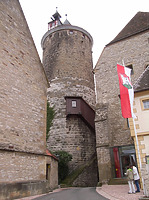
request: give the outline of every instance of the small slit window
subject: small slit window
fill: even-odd
[[[72,35],[73,33],[72,29],[71,31],[70,29],[69,34]]]
[[[77,103],[76,100],[72,100],[72,107],[75,108],[77,107]]]
[[[135,74],[134,73],[133,66],[132,64],[125,66],[130,69],[131,69],[131,75]]]

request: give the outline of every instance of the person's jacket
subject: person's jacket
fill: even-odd
[[[137,168],[134,166],[133,165],[133,170],[134,180],[136,180],[140,179]]]
[[[127,168],[126,175],[128,180],[130,181],[134,180],[133,174],[133,170],[129,168],[128,170]]]

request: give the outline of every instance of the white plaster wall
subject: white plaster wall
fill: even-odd
[[[137,133],[140,133],[149,132],[149,110],[142,110],[141,103],[141,99],[143,99],[147,97],[149,98],[149,95],[143,95],[145,96],[135,97],[135,104],[134,109],[135,107],[137,111],[138,112],[134,114],[137,116],[138,120],[137,122],[136,120],[136,126],[137,124],[139,125],[139,129],[137,129]]]

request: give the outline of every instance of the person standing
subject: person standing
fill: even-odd
[[[140,192],[139,179],[140,179],[137,168],[136,167],[132,165],[131,167],[132,171],[133,169],[134,181],[137,189],[136,192]]]
[[[128,194],[130,194],[135,193],[135,189],[133,181],[134,180],[133,177],[133,170],[132,170],[130,165],[129,167],[128,165],[127,170],[125,174],[126,175],[128,180],[129,190]]]

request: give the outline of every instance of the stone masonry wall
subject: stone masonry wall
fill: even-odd
[[[126,119],[122,118],[121,113],[121,108],[119,96],[119,85],[117,73],[117,63],[121,64],[125,63],[125,66],[132,64],[133,66],[134,73],[131,77],[132,79],[132,83],[134,83],[143,71],[149,62],[148,34],[148,31],[137,35],[105,47],[96,65],[95,70],[96,85],[97,99],[97,104],[100,104],[107,105],[107,109],[108,115],[107,113],[108,126],[105,130],[101,129],[102,126],[100,121],[97,120],[96,125],[96,138],[106,134],[107,129],[108,131],[108,140],[105,136],[103,143],[108,143],[109,147],[133,144],[133,140],[131,138],[129,129],[126,125]],[[99,167],[105,163],[105,161],[98,163]],[[100,151],[100,146],[98,151],[98,148],[96,152]],[[98,110],[98,105],[97,106],[97,112]]]
[[[43,63],[50,85],[48,89],[48,100],[51,106],[54,106],[55,112],[56,114],[53,121],[53,124],[50,130],[50,134],[49,138],[47,142],[48,148],[54,151],[59,150],[63,150],[69,152],[73,158],[69,165],[70,172],[71,172],[80,166],[89,161],[96,151],[95,146],[95,132],[91,130],[85,122],[78,116],[66,116],[66,103],[65,96],[81,97],[95,110],[95,98],[94,83],[94,79],[92,71],[93,69],[91,47],[92,49],[92,43],[87,35],[82,32],[77,30],[70,30],[65,27],[65,30],[61,30],[62,25],[56,28],[57,31],[53,31],[47,35],[43,42]],[[90,173],[95,173],[97,178],[97,174],[94,170]]]
[[[0,161],[1,159],[0,168],[1,168],[0,179],[1,182],[13,182],[35,180],[44,180],[46,175],[46,171],[45,160],[42,155],[39,155],[16,152],[11,153],[13,152],[0,151]]]
[[[49,81],[50,81],[56,78],[70,77],[90,81],[90,86],[93,90],[94,88],[94,83],[92,71],[93,70],[91,46],[91,42],[87,36],[82,33],[78,31],[71,31],[71,35],[69,30],[62,30],[51,34],[45,39],[43,49],[43,62],[46,73]]]
[[[51,190],[52,188],[52,190],[56,188],[58,188],[58,160],[55,159],[55,158],[48,156],[46,156],[46,163],[50,165],[50,172],[48,180],[48,183]]]
[[[0,168],[3,173],[0,176],[0,182],[18,181],[38,179],[41,180],[45,179],[45,168],[46,164],[45,160],[46,140],[46,107],[47,105],[46,92],[48,85],[45,74],[28,27],[18,0],[2,0],[0,3],[0,17],[1,21],[0,26],[0,35],[1,39],[0,52],[0,102],[0,149],[3,150],[0,154],[1,158]],[[20,153],[22,152],[27,154]]]
[[[131,76],[133,84],[144,70],[149,61],[148,40],[148,32],[145,33],[137,35],[138,36],[131,37],[126,40],[121,41],[114,44],[106,47],[100,57],[97,63],[95,71],[96,81],[97,103],[107,103],[108,105],[109,132],[111,144],[109,145],[121,145],[128,144],[132,143],[129,129],[125,129],[125,119],[122,118],[121,113],[120,100],[118,96],[119,94],[119,85],[116,67],[117,63],[122,64],[122,60],[124,60],[126,66],[130,64],[133,64],[134,74]],[[123,140],[120,139],[123,138]]]

